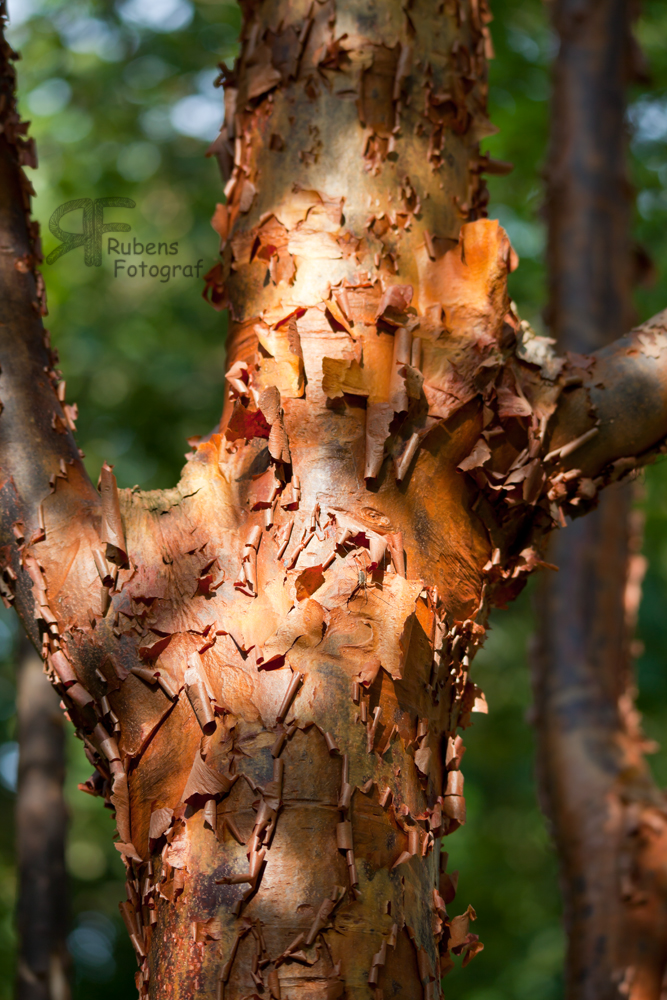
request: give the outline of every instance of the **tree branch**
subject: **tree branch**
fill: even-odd
[[[591,438],[562,457],[553,455],[558,467],[564,469],[580,469],[583,475],[590,478],[601,477],[604,484],[619,479],[637,465],[651,461],[662,448],[667,429],[667,310],[660,313],[625,336],[590,355],[590,361],[581,358],[582,369],[576,358],[569,364],[567,379],[582,379],[579,386],[564,389],[554,420],[549,442],[549,452],[564,451],[584,434],[591,433]]]
[[[44,526],[42,503],[55,489],[56,480],[70,477],[77,487],[50,504],[54,520],[88,519],[100,504],[100,497],[86,475],[73,435],[75,411],[64,403],[64,383],[55,367],[57,361],[41,319],[46,313],[44,285],[37,267],[41,260],[39,227],[29,216],[32,187],[22,167],[37,165],[33,140],[26,138],[27,124],[20,121],[15,98],[14,54],[4,38],[0,42],[0,403],[2,407],[0,425],[0,451],[2,474],[0,493],[0,545],[8,546],[19,537],[28,540],[39,535]],[[18,554],[14,545],[13,570],[17,576],[18,608],[28,625],[34,641],[36,637],[28,575],[19,573]],[[0,5],[0,21],[3,29],[6,15],[4,3]],[[12,591],[11,580],[5,579],[5,591]]]

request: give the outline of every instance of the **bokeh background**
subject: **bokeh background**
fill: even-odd
[[[222,92],[213,88],[218,60],[232,61],[236,53],[241,12],[232,0],[9,0],[12,44],[23,53],[18,65],[20,106],[37,140],[40,165],[31,174],[36,192],[33,211],[41,223],[46,254],[58,244],[47,225],[54,208],[71,198],[121,196],[134,199],[137,208],[107,210],[106,220],[128,221],[138,242],[178,242],[170,263],[215,263],[218,240],[208,221],[222,188],[215,161],[204,156],[222,118]],[[225,320],[201,299],[201,281],[180,276],[175,279],[115,277],[112,259],[88,268],[79,249],[44,267],[50,313],[48,321],[68,383],[68,396],[80,409],[78,440],[95,481],[104,458],[113,463],[120,485],[160,488],[175,484],[189,437],[207,431],[218,418],[222,402]],[[486,690],[491,715],[478,717],[466,736],[467,825],[447,842],[453,866],[461,872],[456,910],[473,902],[485,951],[465,970],[456,969],[445,982],[447,997],[471,1000],[550,1000],[561,995],[563,946],[554,854],[536,803],[527,647],[533,626],[530,587],[510,610],[493,614],[490,638],[475,664],[476,680]],[[509,178],[492,178],[490,214],[502,220],[522,261],[510,282],[520,311],[542,334],[545,290],[542,175],[548,130],[550,67],[556,46],[543,0],[493,0],[495,59],[491,66],[491,117],[501,130],[484,145],[493,156],[516,163]],[[78,741],[70,737],[67,793],[71,822],[68,850],[74,1000],[133,1000],[135,961],[116,908],[124,893],[122,864],[112,845],[112,821],[102,803],[75,790],[90,770]],[[663,307],[667,296],[667,7],[658,0],[645,0],[636,33],[650,63],[651,83],[632,92],[628,120],[632,183],[636,192],[635,237],[653,261],[653,282],[636,290],[637,317],[641,319]],[[667,740],[667,465],[647,469],[636,500],[646,515],[645,551],[648,561],[638,633],[640,705],[649,737]],[[15,886],[13,810],[17,760],[14,680],[18,633],[13,613],[0,611],[0,1000],[10,1000],[13,979]],[[658,781],[667,786],[667,752],[659,750],[651,761]],[[62,220],[63,228],[78,227],[74,214]]]

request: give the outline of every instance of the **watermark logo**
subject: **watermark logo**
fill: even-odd
[[[50,231],[60,242],[59,246],[49,253],[45,261],[51,265],[68,252],[81,246],[84,246],[84,261],[87,266],[101,266],[103,256],[102,237],[105,232],[129,232],[132,228],[129,223],[115,222],[104,222],[104,209],[108,207],[135,208],[137,203],[132,199],[123,197],[105,197],[96,199],[84,198],[74,199],[59,206],[50,217],[49,224]],[[79,209],[83,210],[82,232],[71,232],[61,228],[60,221],[66,215]]]
[[[156,263],[154,258],[175,256],[179,254],[178,241],[166,242],[139,242],[136,237],[126,244],[108,236],[106,248],[103,247],[103,235],[110,233],[128,233],[132,228],[128,222],[104,222],[104,209],[109,208],[136,208],[136,203],[133,199],[124,197],[104,197],[96,199],[84,198],[73,199],[59,206],[50,217],[49,230],[60,241],[58,246],[47,255],[46,262],[52,264],[71,251],[80,247],[84,247],[84,262],[86,266],[101,266],[105,257],[113,260],[113,278],[158,277],[162,284],[178,277],[199,278],[204,263],[201,258],[196,263]],[[82,229],[77,233],[62,228],[61,220],[70,213],[82,210]],[[153,259],[143,260],[144,255]]]

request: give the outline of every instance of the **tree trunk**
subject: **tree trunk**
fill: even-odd
[[[631,649],[642,575],[641,534],[637,515],[631,514],[632,492],[628,484],[602,495],[598,511],[552,536],[548,558],[560,571],[542,576],[538,592],[539,634],[533,659],[540,796],[559,851],[568,950],[566,968],[566,996],[578,1000],[622,996],[658,1000],[667,958],[666,886],[660,872],[667,858],[667,833],[663,796],[652,783],[643,757],[646,747],[635,708]],[[558,0],[552,11],[560,42],[555,68],[551,142],[547,184],[548,251],[550,286],[549,321],[560,349],[585,355],[621,335],[632,317],[631,283],[630,192],[626,162],[625,92],[632,68],[631,3],[627,0],[582,3]]]
[[[511,598],[540,563],[539,546],[554,524],[589,507],[598,490],[659,451],[667,429],[664,316],[577,367],[557,358],[521,324],[509,303],[505,279],[517,260],[499,224],[480,218],[485,202],[478,142],[490,129],[485,113],[489,18],[484,4],[334,0],[246,2],[241,55],[233,72],[224,70],[227,123],[212,149],[230,176],[213,221],[222,238],[221,260],[206,277],[209,297],[230,312],[228,393],[220,427],[194,444],[178,487],[163,492],[118,491],[111,469],[103,466],[98,493],[87,480],[71,432],[71,413],[39,322],[34,242],[18,199],[24,143],[5,115],[0,144],[0,228],[9,252],[0,257],[0,437],[3,593],[41,643],[47,666],[96,770],[88,786],[113,806],[128,877],[123,913],[138,956],[140,995],[167,998],[436,998],[453,952],[466,962],[482,947],[469,927],[474,911],[447,918],[455,888],[440,841],[465,821],[460,729],[487,705],[468,674],[491,605]]]
[[[20,751],[16,814],[16,835],[19,878],[17,918],[19,940],[16,1000],[67,1000],[69,993],[66,973],[67,963],[66,933],[68,920],[65,848],[67,813],[63,797],[65,769],[65,734],[58,696],[45,677],[41,659],[26,638],[21,645],[18,679],[18,735]]]

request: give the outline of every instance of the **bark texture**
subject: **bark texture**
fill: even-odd
[[[483,4],[270,0],[245,3],[241,55],[233,71],[224,70],[226,125],[212,149],[227,173],[226,202],[214,212],[222,258],[206,278],[212,303],[231,310],[224,418],[214,433],[194,443],[178,487],[163,492],[120,491],[108,466],[93,489],[76,454],[61,382],[41,331],[33,268],[19,262],[34,251],[24,216],[0,187],[9,219],[2,265],[0,461],[5,478],[0,492],[4,590],[41,646],[49,673],[96,769],[86,788],[112,804],[128,876],[123,914],[140,962],[136,982],[142,997],[294,1000],[437,997],[453,952],[468,961],[482,947],[470,928],[474,910],[449,919],[456,879],[448,874],[441,840],[464,822],[461,730],[487,705],[469,675],[490,605],[511,599],[540,561],[540,544],[565,512],[585,512],[601,488],[660,450],[667,428],[667,316],[662,316],[589,359],[561,360],[512,312],[505,277],[518,262],[500,225],[481,218],[485,201],[477,141],[490,129],[485,112],[489,17]],[[22,139],[0,149],[19,194]],[[37,461],[22,459],[26,409],[35,416]]]
[[[559,573],[542,575],[538,594],[539,630],[534,660],[535,712],[541,801],[552,828],[559,855],[568,948],[565,991],[570,998],[632,997],[659,1000],[667,957],[667,913],[664,875],[667,848],[665,799],[651,781],[643,756],[646,746],[635,707],[631,648],[642,576],[641,529],[631,510],[632,489],[628,484],[608,491],[591,517],[575,522],[551,538],[548,559],[559,567]],[[631,33],[632,4],[627,0],[598,0],[584,3],[558,0],[551,9],[560,44],[555,65],[547,201],[551,331],[560,349],[583,355],[613,340],[627,327],[632,313],[631,288],[630,188],[627,176],[626,88],[633,74],[636,52]]]
[[[548,321],[562,350],[588,354],[619,336],[632,323],[631,193],[627,170],[626,92],[636,60],[630,25],[635,5],[632,0],[555,0],[551,7],[553,25],[560,43],[554,66],[550,145],[548,158],[546,204],[548,227],[547,259],[549,288]]]
[[[17,855],[19,874],[17,920],[19,941],[16,1000],[68,1000],[66,931],[68,922],[65,846],[67,826],[67,812],[63,796],[65,769],[65,743],[64,724],[57,694],[44,675],[42,660],[25,638],[22,648],[18,676],[18,734],[20,750],[16,820]]]

